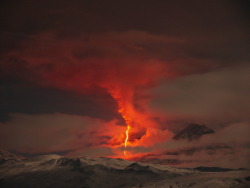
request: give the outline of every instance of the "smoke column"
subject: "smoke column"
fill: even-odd
[[[5,63],[2,68],[6,71],[18,70],[16,74],[24,78],[40,84],[46,86],[67,90],[72,90],[81,93],[88,92],[94,86],[104,88],[114,99],[118,105],[118,111],[123,118],[126,124],[126,129],[117,136],[118,143],[112,144],[123,147],[136,145],[140,139],[146,134],[148,128],[154,126],[154,122],[150,120],[150,116],[145,108],[146,104],[142,106],[135,106],[135,100],[140,100],[140,96],[143,95],[143,89],[138,88],[147,87],[156,83],[161,77],[166,76],[166,66],[162,61],[148,56],[147,52],[144,48],[139,46],[150,43],[167,42],[170,40],[161,36],[156,36],[141,32],[135,32],[131,31],[122,33],[108,33],[88,36],[84,35],[74,38],[63,39],[51,33],[44,33],[30,38],[22,42],[19,49],[11,51],[5,55],[3,60]],[[140,136],[136,136],[143,128],[145,133],[140,133]],[[124,147],[124,155],[126,152]]]

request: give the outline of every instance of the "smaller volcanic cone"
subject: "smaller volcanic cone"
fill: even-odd
[[[189,124],[188,126],[174,136],[173,139],[177,140],[182,139],[186,139],[190,141],[195,140],[206,134],[210,134],[215,133],[214,130],[213,130],[209,128],[204,125],[194,124]]]

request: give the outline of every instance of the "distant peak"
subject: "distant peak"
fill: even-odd
[[[195,140],[206,134],[211,134],[215,133],[214,130],[211,129],[204,125],[197,124],[193,123],[194,124],[189,124],[189,125],[174,136],[173,139],[177,140],[182,139],[186,139],[190,141]]]

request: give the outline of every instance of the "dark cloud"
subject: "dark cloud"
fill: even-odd
[[[10,48],[17,45],[18,42],[31,37],[29,36],[46,31],[55,31],[62,37],[71,37],[83,33],[98,33],[114,31],[121,32],[132,30],[144,31],[149,33],[165,35],[171,37],[179,37],[187,40],[187,44],[183,48],[185,56],[208,58],[220,58],[221,61],[226,58],[229,60],[245,56],[249,57],[246,49],[249,44],[247,40],[248,33],[247,31],[248,27],[247,20],[248,12],[244,1],[213,1],[201,2],[197,0],[189,1],[163,1],[159,2],[151,1],[107,1],[82,1],[76,0],[68,2],[67,0],[35,2],[28,0],[24,1],[7,1],[1,5],[1,27],[2,25],[1,39],[3,43],[2,49]],[[155,47],[156,51],[167,51],[167,49]],[[188,55],[185,51],[189,51]]]
[[[114,0],[108,1],[94,0],[96,1],[86,1],[72,0],[74,1],[56,0],[52,1],[46,0],[42,2],[35,2],[27,0],[21,2],[14,0],[2,2],[2,13],[6,16],[3,20],[5,26],[10,25],[13,27],[29,29],[38,27],[42,29],[54,28],[58,29],[63,28],[77,29],[82,31],[83,29],[104,31],[108,30],[121,29],[126,30],[130,29],[151,30],[158,32],[175,32],[182,33],[186,32],[190,33],[195,30],[198,32],[210,31],[217,28],[221,28],[230,26],[228,22],[239,25],[243,25],[247,14],[245,3],[247,1],[225,1],[227,0],[201,2],[196,0],[187,2],[183,0],[175,1],[164,1],[156,2],[151,0],[143,1],[142,0],[134,1],[130,0],[118,2]],[[10,24],[14,22],[17,25]]]
[[[0,121],[6,121],[10,118],[9,114],[14,113],[40,114],[59,113],[73,114],[78,115],[82,115],[105,120],[111,120],[115,118],[121,119],[120,115],[116,111],[117,106],[112,98],[104,91],[98,88],[98,95],[94,94],[78,94],[74,92],[60,90],[53,88],[40,87],[36,85],[29,83],[21,81],[11,81],[10,78],[7,82],[6,79],[1,86],[0,91],[0,101],[1,105],[0,112]]]

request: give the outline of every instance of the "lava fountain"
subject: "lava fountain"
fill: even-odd
[[[129,133],[130,127],[131,126],[127,125],[126,136],[124,143],[124,151],[123,152],[125,156],[126,154],[126,150],[127,144],[129,137]]]

